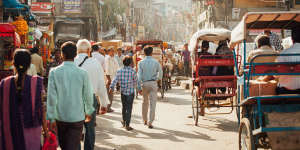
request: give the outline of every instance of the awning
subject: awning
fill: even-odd
[[[3,0],[3,7],[6,8],[12,8],[19,9],[28,8],[26,9],[30,8],[26,5],[22,4],[17,0]]]
[[[13,25],[5,23],[1,23],[3,24],[0,24],[0,37],[11,37],[15,36],[15,27]]]
[[[243,18],[239,24],[232,30],[231,37],[231,47],[233,47],[238,43],[242,42],[248,36],[247,31],[253,29],[291,29],[297,26],[300,26],[300,11],[283,11],[279,12],[252,12],[245,14]]]

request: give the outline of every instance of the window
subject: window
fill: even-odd
[[[295,4],[298,5],[300,5],[300,0],[295,0]]]

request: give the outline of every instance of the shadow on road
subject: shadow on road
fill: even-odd
[[[210,129],[208,130],[218,131],[233,132],[237,132],[238,130],[238,123],[235,121],[229,120],[225,118],[221,118],[212,116],[206,116],[202,118],[205,122],[206,123],[202,123],[199,120],[198,127],[205,128]],[[213,124],[214,125],[209,125],[209,124]],[[210,123],[207,123],[208,122]]]

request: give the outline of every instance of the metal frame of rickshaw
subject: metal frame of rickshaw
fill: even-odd
[[[162,46],[163,42],[164,41],[154,40],[152,41],[137,41],[136,45],[142,45],[142,47],[144,47],[148,45]],[[165,88],[162,88],[168,85],[163,85],[165,82],[162,81],[166,79],[164,79],[164,74],[163,72],[163,77],[161,81],[157,84],[159,84],[159,89],[158,89],[161,94],[161,98],[163,99],[164,98]],[[161,56],[162,60],[161,64],[162,70],[164,66],[164,57],[163,55]],[[136,71],[139,71],[137,70],[138,68],[138,62],[137,58],[139,57],[136,56]],[[138,92],[136,95],[137,98],[138,94]],[[162,51],[164,50],[162,49],[161,49]],[[138,54],[134,54],[136,55]]]
[[[257,76],[268,76],[275,75],[273,76],[290,75],[300,75],[300,62],[277,62],[255,63],[255,59],[262,57],[279,56],[283,57],[296,56],[300,56],[300,54],[276,54],[268,55],[266,54],[254,56],[247,64],[246,59],[247,52],[246,47],[246,33],[247,29],[289,29],[295,26],[300,26],[300,11],[295,12],[255,12],[246,14],[240,23],[232,32],[231,42],[231,47],[233,47],[237,44],[244,43],[243,56],[243,73],[240,77],[239,72],[240,65],[239,67],[236,61],[236,74],[238,77],[238,87],[243,85],[243,95],[241,95],[240,87],[238,90],[238,102],[239,106],[237,110],[238,112],[239,134],[239,149],[244,149],[244,148],[253,150],[257,148],[269,148],[272,146],[266,140],[267,132],[294,131],[300,131],[300,127],[265,127],[266,122],[265,121],[264,113],[277,112],[281,113],[292,112],[300,112],[300,94],[286,95],[267,95],[250,97],[249,94],[250,78]],[[242,137],[242,132],[246,130],[246,136],[249,136],[248,145]],[[241,101],[241,96],[243,96],[245,100]],[[243,32],[238,32],[239,28]],[[234,55],[236,58],[236,53],[234,50]],[[236,33],[243,34],[240,36]],[[287,16],[286,20],[283,19]],[[240,106],[242,110],[241,112]]]
[[[214,55],[216,56],[209,55],[205,55],[198,57],[194,54],[195,58],[196,67],[196,71],[193,70],[193,88],[192,92],[193,98],[192,106],[193,112],[193,117],[195,121],[195,125],[199,124],[198,123],[198,119],[199,115],[204,116],[205,112],[205,108],[209,108],[213,107],[217,108],[224,107],[231,107],[231,111],[224,113],[208,113],[211,114],[229,114],[233,112],[235,100],[234,98],[236,95],[236,75],[210,76],[199,76],[199,68],[203,67],[222,66],[232,66],[234,69],[234,63],[235,61],[233,55]],[[192,46],[188,48],[194,53],[195,53],[193,45],[197,43],[192,41],[195,37],[198,41],[202,40],[206,40],[210,42],[219,41],[223,40],[230,39],[230,31],[225,29],[204,29],[195,33],[192,38],[190,43]],[[208,88],[227,88],[228,93],[223,93],[207,94]],[[228,97],[231,100],[228,104]],[[230,57],[225,59],[224,56]],[[214,104],[210,104],[211,101]]]

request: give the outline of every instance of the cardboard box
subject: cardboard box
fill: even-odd
[[[275,91],[277,86],[277,82],[278,81],[272,80],[268,82],[261,81],[255,80],[250,80],[249,92],[249,96],[251,97],[255,96],[272,95],[276,95],[276,91]],[[243,86],[240,87],[241,91],[241,98],[243,101]]]
[[[268,132],[267,134],[270,140],[270,143],[272,147],[272,150],[299,150],[300,148],[300,131],[291,131],[287,132]],[[268,113],[266,114],[267,118],[266,117],[267,122],[266,127],[299,127],[300,125],[300,112],[283,113],[273,112],[272,113]]]

